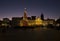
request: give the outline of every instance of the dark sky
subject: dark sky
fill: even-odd
[[[19,17],[23,16],[24,10],[24,8],[27,8],[27,15],[30,16],[34,16],[32,15],[36,16],[40,16],[41,14],[42,13],[43,13],[45,18],[52,18],[56,19],[60,17],[60,0],[0,0],[0,19],[5,17],[10,18],[15,17]]]

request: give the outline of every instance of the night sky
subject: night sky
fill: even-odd
[[[18,17],[22,17],[24,13],[24,8],[27,8],[27,15],[30,16],[40,16],[41,14],[42,13],[43,13],[45,18],[49,18],[56,19],[60,17],[60,0],[0,0],[0,19],[7,17],[7,18]]]

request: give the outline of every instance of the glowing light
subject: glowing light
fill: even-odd
[[[35,23],[36,21],[36,25],[42,25],[42,20],[40,18],[36,18]]]

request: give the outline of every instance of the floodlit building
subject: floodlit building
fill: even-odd
[[[27,12],[25,7],[23,19],[21,20],[20,21],[20,26],[33,26],[38,25],[42,25],[42,20],[38,17],[37,19],[36,16],[27,17]]]
[[[39,26],[43,24],[43,21],[39,18],[41,17],[37,17],[35,20],[35,24]]]
[[[0,26],[9,26],[13,27],[20,26],[48,26],[46,25],[50,24],[54,25],[55,24],[55,20],[53,19],[44,19],[44,15],[42,14],[41,13],[41,17],[32,16],[30,17],[27,16],[27,9],[25,7],[24,12],[24,13],[23,17],[12,17],[12,18],[11,22],[8,18],[3,18],[3,21],[0,21]],[[58,23],[58,25],[59,25],[59,24]]]

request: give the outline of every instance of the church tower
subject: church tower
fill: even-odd
[[[28,9],[24,8],[24,13],[23,20],[27,20],[27,10]]]

